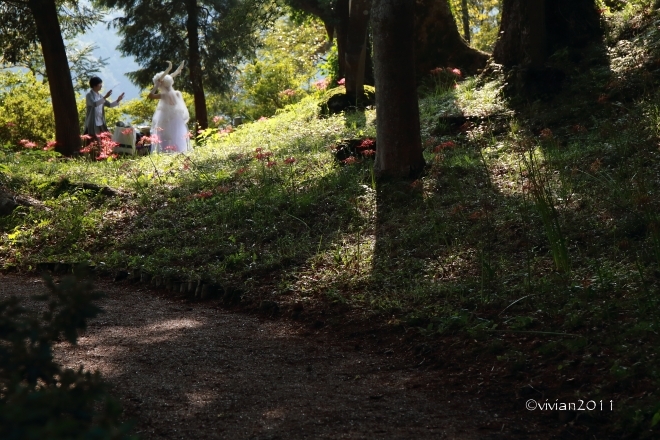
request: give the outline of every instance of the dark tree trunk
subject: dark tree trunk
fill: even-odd
[[[464,38],[469,44],[471,40],[471,34],[470,30],[469,19],[468,0],[462,0],[462,20],[464,32]]]
[[[429,71],[437,67],[456,67],[468,74],[473,74],[485,67],[489,56],[485,53],[470,47],[460,35],[455,21],[452,15],[448,0],[416,0],[415,22],[417,75],[421,77],[428,75]]]
[[[54,150],[66,156],[71,156],[79,151],[81,145],[78,113],[75,95],[67,57],[58,18],[57,8],[54,0],[29,0],[28,6],[35,20],[38,36],[42,49],[51,97],[55,120],[56,140],[57,144]]]
[[[337,45],[339,64],[338,74],[339,78],[345,78],[347,70],[346,65],[346,52],[348,43],[349,17],[349,0],[338,0],[336,4],[336,21]]]
[[[345,83],[347,96],[355,97],[361,97],[364,93],[364,86],[367,34],[371,4],[371,0],[350,0],[348,31],[346,51],[345,55],[346,79]]]
[[[599,15],[595,0],[504,0],[500,30],[500,36],[494,48],[493,57],[496,62],[508,67],[519,65],[539,66],[543,64],[552,53],[561,48],[580,48],[601,38],[602,34]]]
[[[186,24],[188,40],[190,78],[192,85],[194,99],[195,115],[197,129],[204,129],[208,128],[208,119],[201,67],[201,61],[199,49],[198,18],[199,11],[196,0],[186,0],[186,6],[188,15]]]
[[[421,147],[419,114],[414,65],[414,17],[415,11],[413,2],[409,0],[374,0],[372,10],[372,24],[374,44],[374,61],[376,86],[377,132],[377,148],[375,171],[379,177],[405,178],[418,175],[422,171],[425,164]]]

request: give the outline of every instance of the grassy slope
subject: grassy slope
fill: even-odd
[[[569,53],[557,54],[552,61],[570,74],[561,96],[527,102],[506,102],[498,95],[503,79],[465,80],[456,89],[429,86],[420,102],[428,173],[415,182],[374,184],[369,161],[347,166],[335,165],[328,146],[340,138],[375,136],[374,111],[318,119],[316,101],[311,98],[266,121],[243,126],[229,136],[213,138],[187,158],[180,156],[156,156],[99,163],[59,160],[48,163],[35,154],[3,152],[0,158],[3,186],[43,201],[44,209],[20,210],[1,220],[0,258],[5,266],[34,267],[37,262],[87,260],[113,268],[138,268],[178,280],[203,278],[242,288],[247,305],[276,300],[282,309],[297,303],[306,308],[339,307],[326,323],[340,327],[346,310],[358,313],[397,332],[422,334],[417,350],[426,359],[454,356],[457,371],[487,365],[491,381],[507,384],[492,393],[510,403],[509,412],[520,412],[531,383],[547,397],[566,402],[582,399],[614,401],[615,416],[598,410],[580,418],[581,422],[565,429],[579,435],[605,425],[617,432],[653,436],[649,430],[660,401],[654,393],[660,378],[658,354],[660,261],[660,151],[660,110],[656,88],[659,78],[657,17],[639,17],[625,25],[612,25],[609,47],[587,51],[578,63],[584,74],[578,75]],[[131,196],[112,199],[68,186],[66,181],[104,184],[127,191]],[[483,120],[454,131],[440,121],[444,115],[483,115]],[[476,389],[478,377],[467,374],[460,379]],[[258,147],[273,154],[268,160],[255,159]]]

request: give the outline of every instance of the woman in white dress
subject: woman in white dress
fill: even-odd
[[[151,133],[151,153],[163,152],[180,153],[189,150],[189,134],[187,126],[189,119],[189,113],[182,96],[181,92],[173,89],[173,79],[180,74],[185,62],[181,63],[175,72],[169,75],[173,65],[168,61],[169,66],[167,70],[159,73],[153,77],[154,88],[147,97],[159,100],[152,120]]]

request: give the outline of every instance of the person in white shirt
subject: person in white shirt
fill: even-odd
[[[124,97],[124,92],[119,96],[116,101],[112,102],[107,101],[113,90],[109,90],[104,96],[99,93],[103,84],[101,78],[95,76],[91,78],[89,82],[91,89],[86,95],[86,106],[85,129],[85,133],[95,138],[100,134],[108,131],[105,118],[104,107],[116,107]]]

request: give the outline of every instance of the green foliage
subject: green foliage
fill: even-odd
[[[164,69],[166,60],[189,60],[191,56],[187,31],[189,14],[196,14],[198,34],[199,54],[202,67],[202,81],[205,90],[218,93],[228,92],[237,65],[246,57],[251,56],[260,43],[259,30],[270,23],[279,11],[271,0],[233,0],[227,1],[205,0],[194,4],[194,9],[188,10],[190,3],[182,0],[171,0],[164,2],[154,2],[138,0],[98,0],[100,4],[122,10],[125,15],[115,18],[113,22],[123,39],[118,48],[124,55],[134,55],[142,68],[128,75],[134,83],[143,86],[151,86],[153,76]],[[182,89],[192,93],[189,69],[182,71]]]
[[[494,45],[498,35],[502,6],[502,0],[468,0],[468,8],[471,39],[471,46],[484,51],[490,52]],[[455,20],[459,29],[463,29],[462,12],[462,0],[449,0]]]
[[[50,92],[48,86],[39,80],[31,73],[5,71],[0,71],[0,145],[4,144],[14,148],[21,148],[19,141],[25,139],[36,143],[38,147],[43,147],[45,143],[53,139],[55,130],[53,112],[50,100]]]
[[[297,24],[288,19],[281,19],[268,31],[263,40],[263,48],[257,52],[257,57],[243,68],[238,78],[238,90],[236,99],[241,105],[241,112],[250,119],[257,119],[262,116],[271,116],[279,109],[298,101],[308,93],[316,91],[311,82],[318,72],[317,66],[325,49],[326,32],[319,20],[308,20],[301,24]]]
[[[63,339],[72,344],[76,343],[78,332],[85,329],[87,321],[102,312],[94,303],[102,295],[93,290],[91,283],[83,278],[84,268],[78,268],[76,276],[66,277],[57,285],[51,278],[46,278],[47,293],[34,298],[43,305],[40,312],[25,308],[16,296],[0,302],[0,437],[7,439],[127,439],[128,426],[119,422],[121,410],[117,402],[109,396],[107,384],[102,380],[98,372],[93,373],[63,368],[53,360],[53,344]]]
[[[335,84],[341,79],[339,76],[339,58],[337,45],[335,40],[327,54],[325,61],[320,64],[319,67],[322,74],[328,78],[331,84]]]
[[[0,11],[0,60],[11,65],[18,65],[35,56],[40,50],[35,22],[27,2],[3,2]],[[82,2],[74,0],[55,1],[58,11],[60,25],[64,39],[71,39],[76,35],[88,29],[104,16],[105,11],[97,8],[93,9]]]

